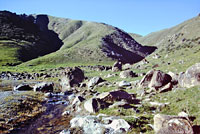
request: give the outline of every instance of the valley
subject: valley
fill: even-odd
[[[6,11],[1,11],[0,14],[0,83],[0,133],[11,134],[25,133],[28,134],[42,133],[63,134],[135,134],[139,133],[152,134],[178,133],[197,134],[200,132],[200,113],[199,109],[200,105],[200,65],[199,61],[200,49],[200,15],[171,28],[152,33],[146,36],[141,36],[137,34],[128,33],[116,27],[107,24],[62,18],[55,17],[47,15],[19,15]]]

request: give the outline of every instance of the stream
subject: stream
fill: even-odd
[[[46,111],[38,117],[26,125],[10,133],[15,134],[58,134],[63,130],[67,128],[69,128],[69,124],[71,117],[69,116],[62,116],[62,114],[65,108],[67,107],[68,103],[67,96],[62,94],[53,94],[53,97],[49,98],[48,99],[46,103],[43,105],[46,107]]]

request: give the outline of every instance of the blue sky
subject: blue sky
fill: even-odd
[[[103,22],[120,28],[128,32],[137,33],[143,35],[176,25],[186,20],[196,16],[200,13],[200,0],[97,0],[37,0],[0,0],[0,10],[6,10],[20,14],[24,13],[29,14],[47,14],[60,17],[82,20],[94,21],[99,22]]]

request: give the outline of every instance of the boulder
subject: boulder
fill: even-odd
[[[14,87],[13,90],[16,91],[29,91],[33,89],[32,87],[31,87],[27,84],[21,84],[19,85]]]
[[[112,70],[113,72],[122,71],[122,63],[119,61],[118,61],[114,63],[112,67]]]
[[[178,82],[180,85],[180,86],[188,88],[195,86],[200,85],[200,63],[195,63],[197,64],[193,65],[187,69],[185,73],[180,73],[179,75]]]
[[[171,103],[161,103],[154,101],[156,102],[149,102],[150,106],[156,108],[160,111],[164,108],[170,104]]]
[[[120,129],[124,129],[126,133],[130,127],[130,125],[123,119],[115,119],[112,121],[113,122],[108,125],[106,125],[106,127],[110,127],[111,128],[115,130],[113,131],[119,131]]]
[[[119,91],[106,92],[102,93],[95,97],[88,99],[90,100],[85,101],[84,106],[85,110],[91,113],[95,113],[99,111],[101,109],[107,108],[114,103],[118,101],[122,101],[126,102],[122,104],[125,104],[121,106],[123,106],[127,104],[127,105],[130,104],[138,104],[139,102],[140,101],[136,99],[134,94],[130,94],[122,90],[117,90]],[[120,105],[119,102],[118,104]]]
[[[140,87],[146,87],[153,88],[157,90],[160,90],[158,89],[166,85],[171,82],[172,79],[171,76],[159,70],[158,71],[154,70],[152,70],[148,72],[143,78],[140,82]]]
[[[106,120],[106,118],[111,118],[109,117],[103,117],[99,118],[98,116],[82,116],[84,117],[79,116],[74,118],[70,121],[71,128],[82,128],[84,134],[102,134],[106,133],[111,134],[126,133],[130,127],[130,125],[123,119],[114,119],[114,118],[107,123],[108,124],[103,123],[103,120]]]
[[[81,96],[75,96],[77,97],[73,100],[72,105],[72,106],[74,109],[77,108],[79,105],[80,107],[80,104],[86,99]]]
[[[172,90],[173,86],[173,84],[171,82],[167,84],[159,89],[160,94],[161,93],[166,92]]]
[[[111,104],[115,102],[115,101],[119,101],[124,100],[127,102],[131,103],[135,103],[138,101],[135,99],[135,95],[134,94],[130,94],[125,91],[121,90],[119,90],[117,91],[105,92],[100,94],[95,98],[97,98],[103,101],[104,102],[110,103]]]
[[[116,108],[120,107],[127,108],[127,107],[131,108],[131,107],[128,102],[123,101],[119,101],[117,102],[116,102],[108,107],[111,108]]]
[[[174,116],[166,115],[156,114],[154,117],[154,130],[156,134],[194,134],[192,126],[189,121],[185,118],[184,117]]]
[[[120,76],[119,74],[120,78],[127,78],[138,77],[138,75],[132,71],[131,70],[128,70],[120,72]]]
[[[34,85],[33,89],[36,93],[36,91],[45,92],[53,92],[54,84],[55,83],[49,82],[41,82],[43,83],[39,83],[35,85]]]
[[[118,86],[120,87],[124,87],[131,86],[131,83],[126,81],[123,81],[119,82]]]
[[[71,128],[79,127],[83,128],[85,134],[88,134],[92,132],[94,134],[103,134],[105,131],[105,127],[100,123],[99,122],[98,118],[97,118],[94,116],[86,116],[84,117],[77,117],[73,118],[70,122]]]
[[[95,98],[91,98],[85,102],[84,105],[85,110],[91,113],[93,113],[98,112],[100,108],[98,102],[99,101]]]
[[[61,78],[60,86],[61,84],[62,88],[62,92],[64,92],[70,90],[71,87],[77,86],[83,81],[85,77],[84,78],[84,73],[80,68],[76,67],[74,68],[66,68],[62,75],[64,76]]]
[[[106,81],[104,80],[100,77],[94,77],[91,79],[90,80],[88,83],[88,88],[91,88],[100,83]]]

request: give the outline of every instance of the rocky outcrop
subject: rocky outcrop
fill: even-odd
[[[154,116],[154,130],[156,134],[180,134],[178,133],[183,134],[194,134],[192,126],[188,120],[184,117],[176,116],[164,115],[158,114]]]
[[[54,83],[52,82],[44,82],[40,83],[39,83],[35,85],[34,85],[33,89],[36,93],[38,91],[43,92],[53,92],[54,87]]]
[[[62,86],[62,92],[64,92],[68,90],[70,90],[70,88],[75,86],[79,86],[79,85],[85,78],[84,73],[80,68],[76,67],[74,68],[66,68],[64,71],[62,75],[63,75],[61,79],[60,85]]]
[[[147,87],[152,88],[158,90],[166,85],[171,82],[172,79],[171,76],[161,71],[152,70],[148,72],[143,78],[140,82],[140,87]]]
[[[180,86],[189,88],[195,86],[200,85],[200,63],[195,63],[197,64],[193,65],[187,69],[185,73],[180,73],[179,75],[178,82]]]

